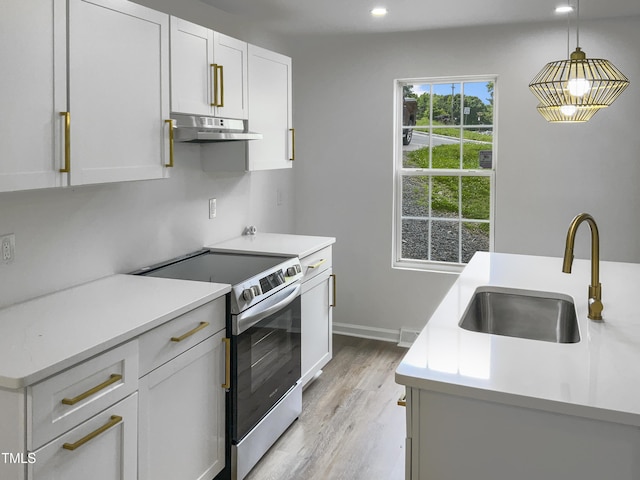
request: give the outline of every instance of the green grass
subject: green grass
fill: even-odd
[[[488,220],[490,213],[490,177],[462,177],[452,176],[432,176],[432,210],[440,212],[444,212],[457,215],[459,208],[459,195],[461,187],[462,203],[462,218]],[[433,168],[460,169],[460,145],[442,145],[433,147],[432,154]],[[487,145],[471,143],[464,143],[463,148],[463,169],[479,169],[479,150],[487,150]],[[424,148],[407,153],[405,168],[429,168],[429,148]],[[421,191],[422,197],[418,200],[420,204],[426,205],[428,201],[428,190],[426,186]],[[472,226],[488,233],[489,224],[479,224]]]

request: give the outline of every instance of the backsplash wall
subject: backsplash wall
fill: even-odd
[[[54,189],[0,193],[0,235],[14,233],[16,241],[15,260],[12,264],[0,264],[0,308],[30,298],[115,273],[123,273],[199,249],[206,245],[239,235],[247,224],[256,225],[259,231],[291,232],[292,228],[292,170],[280,170],[246,173],[206,173],[201,168],[199,145],[176,144],[176,165],[169,179]],[[208,219],[208,198],[217,198],[217,217]],[[277,190],[281,192],[282,204],[277,204]]]

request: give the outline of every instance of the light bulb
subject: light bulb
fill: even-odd
[[[591,82],[584,78],[571,78],[567,83],[567,88],[571,96],[581,97],[588,93],[591,88]]]
[[[562,105],[560,108],[561,113],[565,116],[569,117],[572,116],[576,113],[577,109],[578,108],[574,105]]]

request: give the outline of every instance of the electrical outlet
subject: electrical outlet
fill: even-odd
[[[215,198],[211,198],[209,201],[209,218],[212,219],[216,217],[217,213],[217,202]]]
[[[8,234],[0,237],[0,246],[1,258],[2,262],[7,264],[13,262],[15,255],[15,234]]]

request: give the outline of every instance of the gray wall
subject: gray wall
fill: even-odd
[[[484,74],[498,74],[498,126],[495,243],[496,251],[537,255],[562,256],[567,227],[575,214],[585,211],[592,213],[600,225],[602,258],[610,260],[640,262],[639,220],[640,137],[637,133],[640,101],[640,18],[581,24],[581,45],[589,57],[611,59],[631,80],[631,86],[610,109],[598,113],[589,123],[578,125],[549,125],[536,111],[536,101],[527,84],[547,62],[567,57],[566,27],[563,22],[529,26],[473,28],[399,34],[352,35],[297,38],[292,42],[294,65],[294,109],[298,148],[295,172],[296,188],[296,231],[337,237],[334,261],[339,280],[340,302],[334,313],[334,322],[380,329],[382,336],[403,326],[420,330],[457,276],[453,275],[392,269],[393,79],[398,78]],[[579,234],[576,257],[588,257],[588,228]]]
[[[291,232],[293,228],[292,192],[293,176],[291,170],[246,173],[204,173],[201,167],[199,145],[176,144],[176,164],[170,179],[31,191],[0,193],[0,234],[14,233],[16,238],[15,261],[11,264],[0,264],[0,307],[114,273],[128,272],[136,268],[200,249],[205,245],[240,235],[244,226],[253,224],[263,231]],[[277,37],[262,31],[256,26],[196,1],[144,0],[145,5],[215,28],[223,32],[280,51],[283,44]],[[208,198],[217,197],[217,219],[208,219]],[[283,192],[283,205],[276,206],[278,188]],[[206,147],[209,155],[217,156],[216,147]]]

